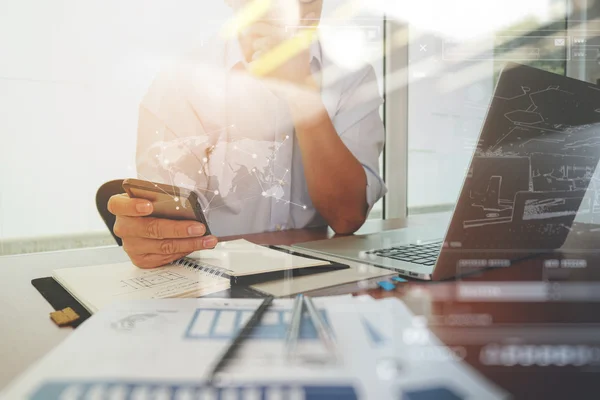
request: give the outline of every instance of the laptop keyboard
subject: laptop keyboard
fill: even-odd
[[[443,241],[441,239],[440,241],[430,242],[426,244],[414,244],[395,246],[387,248],[368,251],[367,254],[371,254],[382,257],[418,264],[428,266],[434,266],[441,249]]]

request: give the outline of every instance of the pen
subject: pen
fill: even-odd
[[[292,311],[291,320],[290,326],[287,333],[286,342],[286,355],[288,359],[291,357],[296,347],[297,341],[298,340],[301,322],[304,296],[302,294],[298,294],[295,298]]]
[[[319,336],[325,345],[332,354],[335,355],[335,343],[330,329],[328,324],[324,320],[321,315],[316,308],[311,298],[306,296],[304,298],[306,306],[314,326]]]
[[[264,300],[241,330],[238,333],[227,349],[220,357],[208,376],[207,382],[209,386],[213,385],[215,376],[234,356],[236,352],[247,337],[249,337],[253,330],[261,320],[264,314],[272,303],[274,298],[273,296],[267,296]]]

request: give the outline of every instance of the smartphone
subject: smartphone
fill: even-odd
[[[140,198],[145,199],[153,203],[154,210],[150,216],[160,218],[179,220],[193,220],[198,221],[205,225],[207,235],[211,234],[208,224],[203,212],[196,193],[192,191],[175,186],[162,184],[136,179],[125,179],[122,185],[124,191],[132,198]]]

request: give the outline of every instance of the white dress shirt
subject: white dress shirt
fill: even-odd
[[[141,103],[138,131],[137,162],[138,175],[142,179],[193,189],[198,193],[211,230],[218,236],[310,227],[327,225],[313,205],[309,195],[300,152],[289,110],[285,102],[262,82],[245,72],[246,64],[238,42],[217,40],[159,74]],[[387,192],[379,171],[379,159],[384,143],[384,127],[378,111],[382,102],[373,68],[369,66],[356,71],[349,71],[334,64],[322,51],[318,40],[310,48],[311,70],[320,83],[322,100],[337,132],[343,142],[363,166],[367,177],[366,197],[369,209]]]

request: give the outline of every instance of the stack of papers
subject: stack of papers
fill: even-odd
[[[315,304],[333,331],[337,356],[333,357],[324,347],[308,315],[302,319],[298,345],[292,358],[286,357],[285,338],[291,317],[292,300],[277,298],[249,339],[244,343],[236,358],[219,376],[219,384],[213,388],[205,384],[205,379],[213,364],[262,301],[251,299],[164,299],[116,303],[94,315],[48,355],[11,384],[3,394],[9,399],[304,399],[408,399],[425,398],[448,399],[494,399],[507,397],[504,393],[450,353],[402,303],[394,298],[376,301],[368,297],[342,297],[315,298]]]

